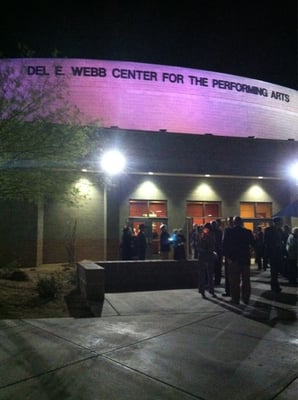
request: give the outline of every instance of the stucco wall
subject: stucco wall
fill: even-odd
[[[87,120],[100,120],[103,127],[117,126],[123,129],[153,131],[164,129],[168,131],[189,134],[199,134],[210,133],[220,136],[238,136],[243,137],[254,136],[260,138],[286,140],[297,136],[298,114],[298,96],[297,91],[267,82],[216,72],[169,66],[119,61],[72,59],[28,59],[2,60],[0,66],[10,65],[23,74],[24,88],[28,85],[43,85],[45,78],[52,81],[66,79],[69,86],[69,100],[85,114]]]

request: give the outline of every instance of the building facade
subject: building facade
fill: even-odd
[[[66,262],[69,243],[74,246],[76,259],[107,260],[119,260],[122,228],[128,224],[136,233],[140,224],[144,224],[148,244],[147,259],[159,258],[159,236],[161,223],[166,223],[170,232],[175,228],[182,228],[188,238],[193,223],[202,224],[216,218],[224,220],[230,216],[241,215],[250,229],[254,229],[256,224],[267,224],[271,217],[283,207],[298,197],[297,177],[291,177],[288,169],[298,161],[298,98],[297,91],[269,83],[215,72],[146,64],[94,60],[24,59],[4,61],[24,70],[26,79],[38,82],[47,77],[53,80],[65,75],[69,78],[69,99],[90,119],[98,119],[101,123],[100,134],[109,138],[107,149],[116,148],[123,153],[127,161],[126,169],[119,175],[107,178],[99,166],[91,163],[82,166],[81,180],[75,183],[86,193],[86,199],[74,208],[58,203],[45,204],[41,207],[26,204],[26,212],[16,204],[2,207],[4,218],[1,235],[5,236],[11,224],[10,215],[18,229],[18,240],[9,244],[10,251],[23,255],[21,263],[25,265]]]

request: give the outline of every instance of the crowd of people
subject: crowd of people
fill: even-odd
[[[217,297],[213,288],[219,285],[224,277],[225,291],[222,295],[231,298],[231,303],[239,304],[241,299],[245,305],[249,303],[251,293],[250,272],[251,260],[254,256],[259,271],[270,269],[270,289],[275,294],[279,294],[282,290],[279,283],[279,276],[285,277],[291,285],[297,285],[298,258],[298,227],[291,228],[287,225],[283,225],[283,220],[279,217],[273,218],[270,225],[265,228],[258,226],[254,232],[244,227],[243,220],[239,216],[228,218],[224,227],[220,219],[213,221],[202,226],[194,225],[190,240],[192,251],[192,258],[198,259],[199,276],[198,281],[198,289],[203,298],[207,298],[204,291],[208,290],[212,297]],[[221,272],[224,267],[224,273]]]
[[[138,232],[134,232],[132,228],[128,225],[124,226],[120,245],[121,255],[121,260],[145,260],[148,246],[145,231],[145,224],[140,224],[138,228]],[[160,224],[159,247],[159,253],[160,259],[166,260],[172,256],[174,260],[181,260],[186,259],[186,238],[182,228],[174,228],[171,235],[169,232],[166,224]]]
[[[122,231],[122,236],[120,245],[121,257],[122,260],[146,260],[147,241],[145,233],[145,225],[140,223],[138,232],[135,234],[130,226],[126,225]]]
[[[285,277],[291,285],[297,285],[298,257],[298,227],[291,228],[287,225],[283,225],[283,220],[279,217],[273,218],[269,226],[265,228],[258,226],[254,232],[244,227],[243,219],[237,216],[228,218],[224,225],[220,218],[202,225],[194,225],[189,240],[191,251],[191,259],[198,259],[198,290],[202,297],[206,299],[206,290],[212,297],[216,297],[215,288],[224,281],[225,292],[221,296],[231,297],[231,303],[240,304],[240,299],[245,304],[249,304],[251,289],[250,274],[251,260],[254,256],[258,270],[265,270],[270,269],[270,287],[273,294],[278,294],[282,291],[279,281],[279,276]],[[175,260],[186,260],[186,247],[187,241],[182,228],[173,229],[172,234],[168,233],[167,224],[160,224],[159,249],[160,258],[166,260],[171,257]],[[123,260],[139,259],[137,260],[146,260],[147,239],[145,233],[145,224],[140,224],[137,234],[133,234],[131,228],[127,226],[123,227],[121,246],[121,256]]]

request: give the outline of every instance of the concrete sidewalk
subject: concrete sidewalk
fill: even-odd
[[[224,291],[223,286],[215,289],[219,297],[203,300],[196,289],[106,294],[101,318],[61,319],[0,320],[0,400],[25,400],[104,399],[154,400],[158,399],[251,400],[265,399],[288,400],[298,400],[298,372],[297,287],[291,287],[281,277],[282,293],[275,298],[270,293],[269,272],[258,272],[254,270],[252,278],[253,291],[250,306],[232,306],[221,295]]]

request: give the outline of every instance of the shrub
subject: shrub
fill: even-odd
[[[74,286],[76,286],[78,283],[77,271],[73,269],[70,273],[69,277],[68,282],[69,283]]]
[[[0,279],[7,279],[7,280],[11,279],[12,271],[6,268],[0,268]]]
[[[17,268],[11,265],[7,265],[7,266],[0,268],[0,279],[3,279],[17,281],[27,281],[29,280],[29,276],[28,275],[25,271],[17,269]]]
[[[27,281],[29,280],[29,276],[28,275],[25,271],[21,270],[15,270],[11,272],[10,278],[11,280],[20,281]]]
[[[40,298],[56,298],[59,290],[59,286],[57,281],[55,277],[51,276],[50,278],[39,278],[37,284],[37,290]]]

